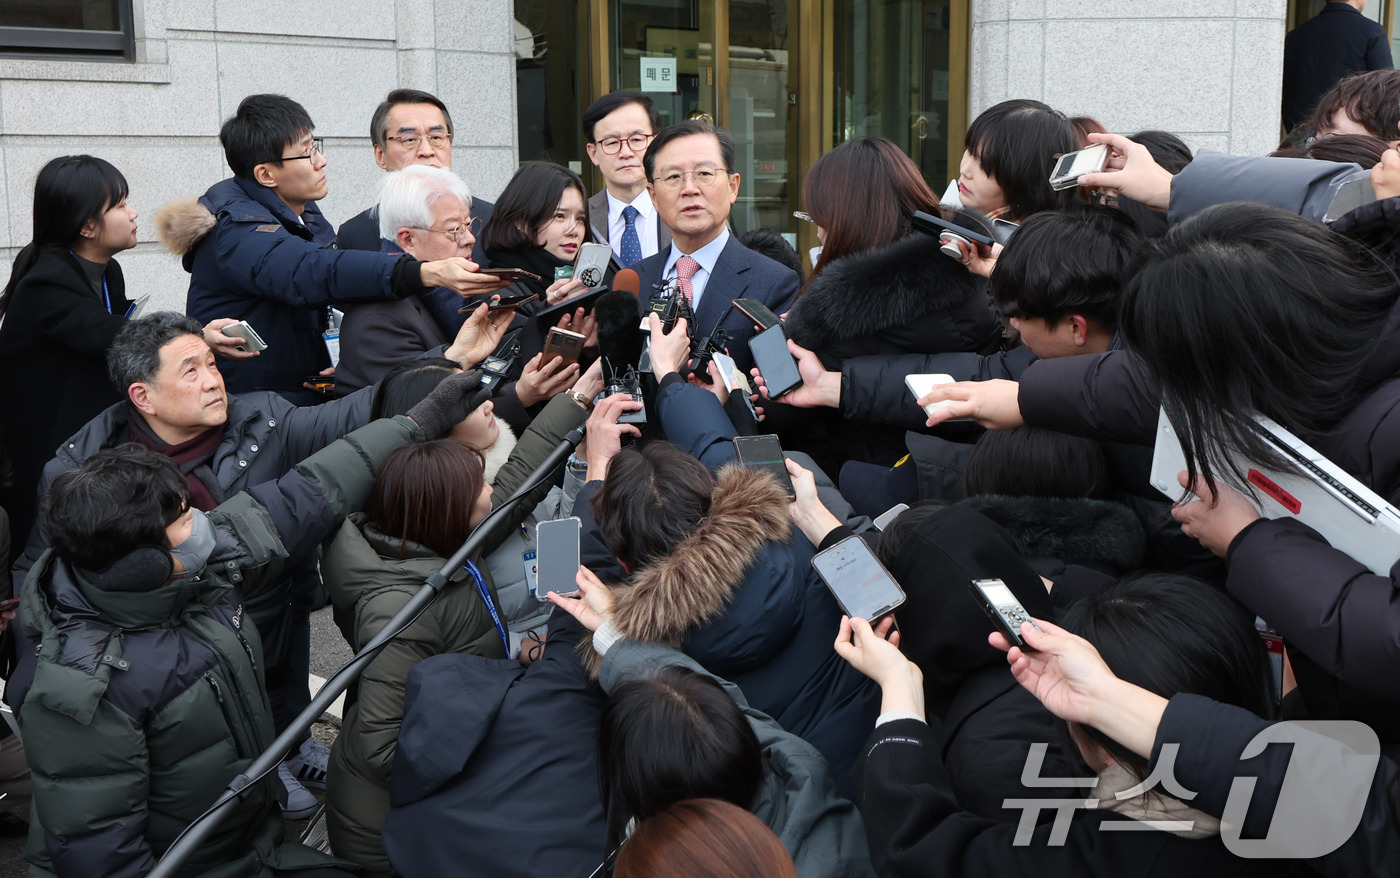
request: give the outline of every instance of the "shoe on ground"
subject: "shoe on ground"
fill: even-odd
[[[297,753],[283,763],[300,784],[308,788],[324,791],[330,749],[311,738],[302,743]]]
[[[278,766],[278,778],[287,791],[287,803],[281,806],[283,818],[290,820],[301,820],[309,817],[316,811],[319,803],[315,796],[300,783],[293,775],[289,769],[288,763],[284,762]]]

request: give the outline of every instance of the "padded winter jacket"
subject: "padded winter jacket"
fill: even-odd
[[[242,590],[253,592],[282,575],[286,559],[309,552],[344,516],[367,500],[379,462],[395,447],[422,434],[410,419],[376,421],[307,459],[280,480],[238,494],[209,513],[218,543],[203,574],[162,585],[168,569],[143,567],[137,550],[102,575],[77,572],[46,550],[23,588],[23,624],[37,651],[26,653],[7,691],[19,719],[34,782],[33,828],[26,856],[37,874],[68,876],[143,876],[179,833],[273,741],[272,719],[263,682],[261,642],[243,607]],[[262,777],[181,870],[181,875],[248,876],[263,874],[264,867],[290,867],[327,861],[298,846],[282,846],[276,775]]]

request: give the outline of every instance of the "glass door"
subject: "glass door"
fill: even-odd
[[[833,92],[832,139],[835,144],[860,136],[882,136],[894,142],[913,158],[936,193],[940,193],[956,171],[966,124],[966,0],[833,0],[832,33]]]
[[[611,35],[609,90],[643,91],[656,103],[663,128],[692,116],[702,114],[716,119],[718,105],[715,2],[702,0],[613,0],[608,9]]]
[[[797,0],[729,0],[727,126],[735,136],[737,165],[741,173],[739,197],[731,213],[731,225],[737,234],[761,227],[790,235],[789,242],[795,244],[793,210],[798,208],[797,155],[798,94],[789,77],[794,77]]]

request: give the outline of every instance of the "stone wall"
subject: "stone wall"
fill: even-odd
[[[443,98],[455,120],[454,167],[482,197],[495,198],[517,167],[512,0],[337,0],[333,3],[289,3],[278,0],[135,0],[136,62],[0,60],[0,174],[5,196],[0,202],[0,276],[7,276],[12,255],[30,240],[33,183],[40,166],[57,155],[85,152],[110,160],[129,180],[132,202],[140,212],[139,247],[120,256],[131,298],[152,292],[152,307],[183,310],[189,275],[155,240],[153,218],[157,207],[176,197],[195,196],[229,174],[216,134],[245,95],[262,92],[284,93],[306,106],[326,144],[331,191],[320,207],[336,225],[371,204],[382,173],[373,160],[367,128],[373,109],[393,87],[419,87]]]

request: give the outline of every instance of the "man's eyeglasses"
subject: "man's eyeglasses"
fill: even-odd
[[[655,135],[649,134],[636,134],[624,139],[631,150],[635,152],[641,152],[646,148],[649,142]],[[595,143],[605,154],[614,155],[619,153],[624,140],[617,138],[609,138]]]
[[[432,132],[426,135],[421,135],[416,132],[387,136],[386,139],[398,142],[404,149],[411,150],[416,149],[425,137],[432,148],[438,150],[447,147],[451,142],[452,134],[445,132]]]
[[[722,168],[701,167],[685,172],[670,172],[653,181],[667,191],[677,191],[683,186],[686,176],[690,176],[696,185],[702,188],[707,188],[715,184],[720,177],[729,174],[728,169]]]
[[[474,238],[474,229],[477,221],[474,217],[467,225],[457,226],[446,229],[441,229],[429,227],[408,227],[415,230],[441,233],[451,236],[457,244],[464,245],[469,238]]]
[[[281,161],[304,159],[312,160],[317,155],[324,155],[324,142],[323,138],[313,138],[311,149],[306,154],[280,157]]]

